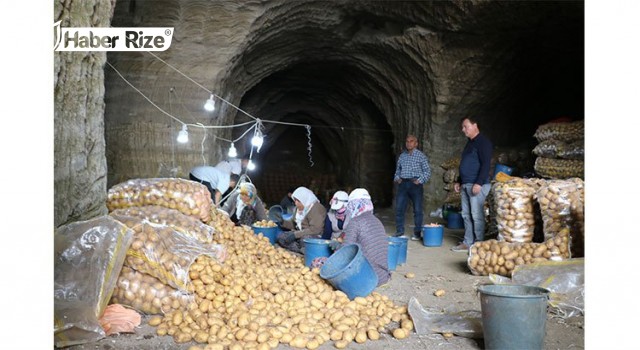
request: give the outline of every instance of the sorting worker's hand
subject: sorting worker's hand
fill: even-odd
[[[329,247],[334,251],[340,248],[342,244],[339,241],[335,240],[331,240],[329,243]]]
[[[281,233],[278,237],[278,242],[282,245],[287,245],[293,242],[296,238],[294,233],[290,231],[288,231]]]

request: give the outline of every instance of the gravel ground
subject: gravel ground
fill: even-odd
[[[411,297],[415,297],[423,308],[433,311],[452,310],[462,311],[469,310],[480,311],[480,302],[475,287],[480,284],[490,283],[488,277],[473,276],[469,271],[466,264],[466,254],[449,251],[450,247],[460,241],[464,230],[445,230],[444,244],[440,247],[424,247],[421,241],[408,241],[407,263],[398,267],[393,273],[391,281],[387,285],[376,289],[379,293],[387,295],[397,303],[407,304]],[[351,343],[349,349],[442,349],[484,349],[483,339],[473,339],[457,336],[447,339],[439,334],[419,335],[413,333],[407,338],[399,341],[388,334],[383,334],[379,341],[368,341],[363,344]],[[143,317],[143,322],[134,334],[113,335],[97,342],[66,348],[71,350],[98,349],[136,350],[141,349],[187,349],[196,343],[176,344],[170,336],[159,337],[155,333],[155,328],[147,325],[148,317]],[[584,349],[584,316],[562,319],[548,315],[546,325],[546,333],[544,341],[544,349]],[[378,210],[376,215],[381,219],[390,234],[395,232],[392,208]],[[439,297],[434,296],[433,291],[444,288],[446,295]],[[318,349],[335,349],[331,341],[322,345]],[[407,215],[407,232],[411,232],[410,223],[413,215]],[[437,219],[425,217],[425,223],[437,222]],[[404,276],[409,272],[415,273],[415,278],[409,279]],[[276,349],[292,349],[288,346],[281,345]]]

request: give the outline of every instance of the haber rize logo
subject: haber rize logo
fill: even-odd
[[[54,23],[54,51],[165,51],[170,47],[173,35],[173,27],[118,28],[97,28],[87,27],[65,28],[61,27],[61,21]]]

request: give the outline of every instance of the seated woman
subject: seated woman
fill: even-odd
[[[320,203],[318,199],[312,191],[305,187],[298,187],[292,194],[296,208],[294,215],[288,220],[284,220],[280,226],[291,231],[286,231],[278,236],[278,243],[284,248],[297,253],[302,253],[304,250],[304,244],[303,239],[308,237],[315,238],[320,238],[323,233],[326,213],[326,209]]]
[[[237,225],[246,225],[250,226],[257,221],[264,220],[268,220],[266,211],[263,203],[257,195],[256,187],[251,183],[245,182],[240,184],[238,189],[232,193],[221,209],[230,215],[230,219]]]
[[[343,232],[343,226],[345,218],[346,205],[348,201],[348,194],[343,191],[336,191],[330,202],[330,209],[327,213],[324,230],[322,238],[327,240],[340,238]]]
[[[344,226],[344,241],[341,245],[338,241],[331,241],[331,246],[335,249],[339,249],[339,246],[357,243],[361,246],[364,255],[373,268],[378,278],[378,286],[385,284],[389,280],[391,275],[388,268],[388,237],[381,221],[373,215],[373,206],[370,195],[366,189],[358,188],[352,191],[349,195],[349,199],[346,208],[346,220]]]

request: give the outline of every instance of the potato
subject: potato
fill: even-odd
[[[398,328],[394,330],[392,334],[393,334],[394,338],[399,339],[403,339],[407,337],[409,332],[402,328]]]
[[[411,272],[409,272],[405,274],[405,276],[407,279],[411,279],[415,278],[415,274]]]
[[[435,295],[433,296],[439,297],[444,296],[446,293],[446,291],[442,289],[440,289],[436,290],[433,294]]]

